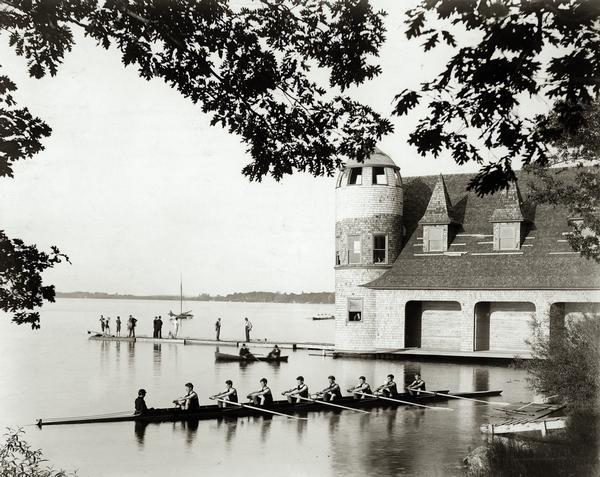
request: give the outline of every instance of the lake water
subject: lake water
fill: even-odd
[[[174,398],[183,394],[186,381],[194,382],[202,403],[213,403],[206,396],[224,389],[224,380],[232,379],[241,396],[259,388],[259,378],[266,377],[275,394],[294,385],[296,375],[303,374],[312,392],[326,387],[328,374],[334,374],[343,388],[352,384],[364,374],[372,385],[381,384],[388,373],[393,373],[398,383],[420,370],[430,389],[472,390],[503,389],[503,396],[489,400],[520,401],[531,399],[524,372],[501,366],[331,358],[284,350],[290,356],[288,364],[251,363],[214,363],[215,346],[88,341],[87,329],[98,329],[100,313],[115,318],[118,313],[122,319],[131,313],[139,319],[137,335],[152,334],[152,316],[178,309],[178,303],[157,301],[62,299],[43,308],[41,331],[15,325],[0,314],[0,423],[2,427],[32,424],[38,418],[90,415],[131,409],[139,387],[146,389],[148,406],[167,407]],[[231,476],[266,475],[305,476],[443,476],[463,474],[461,460],[469,450],[483,443],[478,428],[490,411],[489,406],[457,400],[442,404],[454,409],[454,413],[403,407],[392,410],[373,410],[368,416],[350,411],[312,413],[307,422],[268,416],[231,420],[200,421],[197,425],[166,423],[137,426],[132,422],[25,428],[27,441],[40,448],[55,467],[78,471],[80,476],[149,476],[210,474]],[[253,337],[273,340],[334,342],[334,321],[313,321],[309,318],[318,313],[333,313],[333,305],[192,302],[186,305],[196,316],[183,324],[182,336],[213,338],[215,317],[223,317],[222,339],[243,339],[243,316],[254,322]],[[222,352],[236,352],[236,348],[220,346]]]

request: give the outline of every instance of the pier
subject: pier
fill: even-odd
[[[330,343],[307,342],[303,342],[252,340],[249,342],[242,340],[219,340],[187,337],[183,338],[155,338],[148,336],[126,337],[119,337],[112,335],[107,335],[100,332],[87,331],[91,335],[89,339],[95,341],[114,341],[137,342],[164,343],[172,344],[191,345],[230,346],[239,347],[243,344],[257,348],[257,347],[272,348],[276,343],[280,349],[305,350],[314,350],[330,352],[334,350],[334,344]]]

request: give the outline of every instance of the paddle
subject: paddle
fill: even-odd
[[[269,410],[262,408],[253,406],[246,404],[238,403],[217,398],[215,400],[227,403],[237,405],[237,406],[251,409],[271,414],[278,415],[289,418],[293,419],[302,420],[308,420],[308,418],[300,417]]]
[[[339,408],[353,411],[367,414],[371,414],[367,411],[361,410],[344,406],[337,404],[336,404],[329,402],[312,399],[306,398],[299,396],[295,396],[302,400],[313,402],[325,405]]]
[[[453,411],[453,409],[445,407],[439,407],[429,406],[425,405],[397,399],[380,396],[359,392],[356,393],[366,396],[384,400],[388,400],[388,401],[401,403],[414,406],[431,409],[436,410],[442,410]]]
[[[467,400],[486,404],[491,405],[497,405],[506,406],[510,405],[510,403],[495,401],[487,401],[471,398],[436,392],[421,390],[417,390],[420,392],[433,395],[438,395],[450,398]]]

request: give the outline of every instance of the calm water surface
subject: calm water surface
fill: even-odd
[[[37,418],[87,415],[131,409],[139,387],[147,388],[147,405],[164,408],[185,391],[183,384],[192,380],[203,403],[212,403],[207,396],[223,389],[225,379],[232,379],[240,395],[259,388],[258,379],[266,376],[274,393],[294,386],[296,376],[302,373],[313,392],[326,386],[328,374],[334,374],[343,388],[355,382],[358,375],[365,374],[371,384],[380,384],[391,371],[398,382],[420,370],[430,389],[477,390],[492,388],[505,390],[498,400],[511,401],[529,400],[532,396],[525,384],[525,373],[498,366],[328,358],[284,350],[290,356],[288,364],[274,365],[266,363],[214,363],[214,346],[88,341],[86,329],[98,329],[99,314],[124,317],[131,313],[139,319],[138,334],[152,334],[152,317],[178,308],[178,302],[62,299],[44,308],[42,315],[43,329],[35,332],[0,319],[0,427],[31,424]],[[227,421],[201,421],[196,424],[168,423],[139,426],[131,422],[47,427],[40,430],[33,426],[25,427],[28,441],[41,449],[54,466],[78,471],[80,476],[119,476],[210,475],[367,476],[436,476],[461,475],[463,455],[483,441],[478,428],[490,411],[488,406],[462,401],[443,403],[455,412],[400,408],[393,410],[374,410],[368,415],[348,411],[311,413],[307,422],[268,416]],[[222,339],[242,339],[244,315],[254,323],[253,337],[283,340],[334,342],[333,321],[314,322],[309,318],[316,313],[333,313],[333,305],[314,305],[192,302],[186,308],[194,311],[195,318],[183,325],[182,336],[213,337],[213,325],[217,315],[223,318]],[[236,352],[236,348],[220,347],[223,352]]]

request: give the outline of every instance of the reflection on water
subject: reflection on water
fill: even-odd
[[[254,362],[245,364],[214,362],[215,347],[143,342],[88,341],[86,333],[102,311],[110,315],[133,313],[141,318],[155,316],[162,302],[118,300],[61,300],[44,309],[42,316],[43,329],[36,333],[0,320],[0,382],[3,390],[0,408],[0,426],[30,424],[36,418],[98,414],[131,409],[139,388],[146,388],[148,407],[170,407],[173,399],[184,391],[183,384],[192,381],[202,404],[215,404],[207,397],[223,390],[225,380],[232,379],[240,397],[260,388],[259,380],[265,376],[275,396],[295,385],[295,377],[302,374],[313,391],[325,387],[328,375],[333,373],[344,390],[356,383],[359,375],[364,375],[374,388],[384,382],[387,374],[394,374],[399,387],[412,381],[414,373],[420,373],[430,389],[470,390],[503,389],[503,396],[490,400],[513,401],[529,400],[531,394],[525,387],[525,372],[507,367],[429,362],[323,358],[301,351],[285,350],[290,362],[277,364]],[[307,421],[267,415],[236,419],[144,424],[132,422],[28,428],[27,437],[35,448],[41,448],[55,466],[78,470],[81,476],[161,476],[171,474],[175,462],[178,474],[197,474],[200,462],[203,472],[230,477],[273,474],[296,477],[306,475],[355,477],[396,475],[461,476],[460,462],[468,450],[480,444],[479,426],[489,412],[488,406],[455,400],[442,404],[453,409],[452,413],[405,407],[372,409],[369,414],[325,409],[302,415]],[[308,321],[309,316],[328,310],[324,306],[272,305],[205,303],[185,330],[198,337],[203,326],[212,337],[212,309],[227,319],[245,308],[254,325],[279,338],[295,333],[307,341],[321,341],[332,337],[333,323]],[[223,352],[237,354],[237,347],[221,346]],[[70,399],[62,398],[67,391]]]

